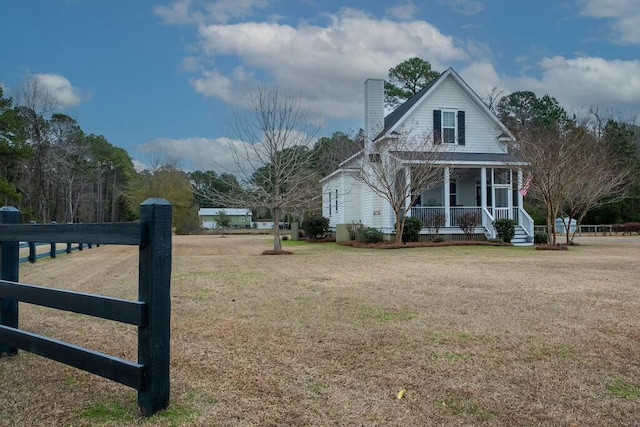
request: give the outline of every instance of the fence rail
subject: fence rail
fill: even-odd
[[[600,235],[607,235],[609,236],[619,234],[632,234],[636,231],[631,231],[623,229],[620,229],[620,225],[610,224],[602,224],[596,225],[586,224],[578,226],[575,235],[579,236],[586,235],[591,235],[595,236]],[[536,225],[534,228],[536,232],[546,232],[547,228],[546,225]],[[563,226],[556,227],[557,234],[564,235],[567,229]]]
[[[25,263],[27,262],[34,263],[39,259],[50,257],[51,258],[55,258],[60,254],[69,254],[73,251],[77,250],[82,251],[85,246],[90,249],[92,246],[91,242],[87,244],[81,243],[74,244],[70,243],[66,243],[66,248],[62,249],[58,249],[56,243],[30,242],[20,242],[20,250],[27,248],[29,252],[27,256],[21,256],[18,263]],[[50,249],[43,252],[38,250],[43,247],[47,247]],[[100,246],[100,243],[95,246]]]
[[[141,204],[141,218],[139,223],[99,224],[19,224],[20,212],[12,207],[0,207],[0,352],[14,355],[21,349],[98,375],[134,388],[138,391],[138,404],[143,414],[149,416],[167,407],[169,403],[170,312],[171,238],[172,207],[165,199],[150,199]],[[44,240],[51,243],[88,243],[93,242],[139,246],[138,302],[19,283],[19,241],[35,242]],[[19,314],[18,305],[19,301],[87,315],[138,326],[138,362],[133,362],[18,329]]]

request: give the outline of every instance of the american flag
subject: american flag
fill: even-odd
[[[520,190],[520,194],[523,196],[526,196],[530,187],[533,177],[530,173],[526,179],[524,184]]]

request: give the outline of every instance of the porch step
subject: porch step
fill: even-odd
[[[510,242],[515,246],[533,246],[534,242],[533,241],[533,237],[528,235],[520,225],[515,225],[515,233],[514,238]]]

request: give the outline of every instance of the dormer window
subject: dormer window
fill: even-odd
[[[454,144],[465,145],[465,112],[457,110],[434,110],[433,113],[434,144]]]
[[[452,144],[456,142],[456,112],[443,110],[442,113],[442,127],[441,127],[443,142],[444,143]]]

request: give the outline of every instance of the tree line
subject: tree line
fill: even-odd
[[[155,162],[150,169],[138,172],[126,150],[112,145],[104,136],[85,133],[73,117],[57,112],[57,100],[34,80],[30,80],[18,91],[16,100],[5,95],[0,86],[0,196],[2,205],[15,206],[20,210],[24,222],[34,221],[40,223],[116,222],[136,220],[139,214],[139,204],[150,197],[164,197],[174,205],[174,226],[180,229],[192,229],[198,226],[197,212],[194,208],[194,197],[188,175],[171,162]]]
[[[15,100],[5,96],[0,86],[0,194],[3,204],[20,207],[25,221],[92,222],[133,220],[137,217],[138,205],[148,197],[164,197],[174,204],[174,225],[181,233],[198,229],[197,207],[252,208],[260,218],[300,217],[321,211],[321,178],[335,170],[340,162],[362,149],[363,137],[361,130],[355,134],[335,132],[330,136],[317,138],[318,124],[301,109],[299,97],[274,89],[261,88],[248,96],[245,109],[238,112],[235,118],[236,136],[247,144],[232,153],[239,167],[234,171],[181,171],[176,161],[157,161],[147,170],[137,173],[128,152],[111,144],[102,135],[86,134],[72,117],[56,112],[56,101],[33,80],[26,83]],[[539,97],[532,92],[518,91],[505,96],[495,90],[483,99],[517,138],[509,149],[530,164],[526,173],[533,174],[532,189],[526,201],[537,222],[549,223],[551,216],[565,214],[589,223],[616,223],[640,220],[640,133],[633,121],[591,110],[579,117],[570,114],[549,94]],[[389,78],[385,85],[385,101],[389,107],[396,106],[414,95],[440,75],[426,60],[412,58],[389,70]]]
[[[0,86],[0,195],[3,205],[19,206],[25,221],[50,222],[88,222],[121,221],[130,220],[135,216],[126,197],[127,187],[136,175],[131,159],[124,149],[113,146],[103,136],[84,133],[76,120],[70,116],[56,112],[57,101],[40,87],[37,81],[33,80],[26,83],[19,94],[20,102],[16,102],[10,97],[6,97]]]

